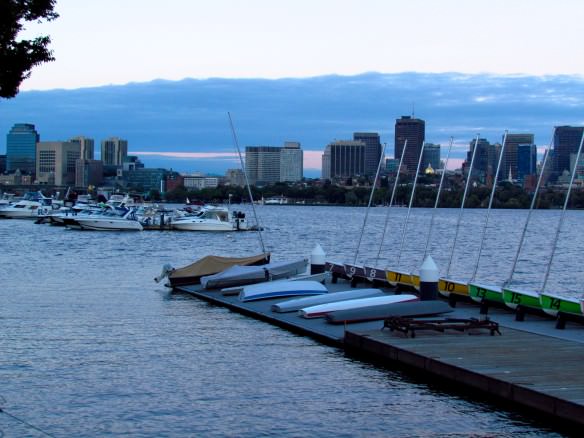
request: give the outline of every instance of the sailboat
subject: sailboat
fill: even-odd
[[[571,303],[569,299],[564,299],[564,305],[557,301],[559,297],[552,294],[546,294],[542,299],[541,294],[545,291],[559,236],[565,215],[577,169],[584,141],[584,134],[583,134],[577,151],[575,164],[571,173],[571,177],[561,213],[556,229],[555,237],[553,241],[551,250],[543,282],[540,291],[524,290],[511,287],[512,273],[509,279],[503,287],[503,300],[506,305],[511,308],[519,311],[518,318],[522,320],[521,311],[526,308],[540,310],[544,309],[542,303],[545,303],[548,313],[555,314],[563,307],[570,314],[577,307]]]
[[[472,153],[470,166],[466,181],[456,226],[450,257],[445,276],[439,279],[438,289],[441,294],[453,301],[456,296],[468,296],[468,286],[467,282],[452,279],[449,276],[457,240],[467,194],[471,179],[476,153],[478,149],[479,134],[477,134],[475,141],[475,146]],[[452,299],[449,295],[453,294]]]

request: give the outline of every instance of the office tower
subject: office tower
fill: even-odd
[[[430,166],[432,168],[435,170],[439,169],[441,165],[440,156],[441,147],[438,145],[430,143],[425,143],[424,148],[421,166],[422,171]]]
[[[37,142],[36,163],[36,180],[42,184],[52,184],[60,186],[65,185],[71,185],[75,183],[76,162],[80,157],[80,146],[78,143],[64,142]]]
[[[283,147],[280,151],[280,182],[294,182],[301,181],[303,177],[303,152],[301,149],[299,142],[285,142]]]
[[[101,160],[104,166],[122,166],[128,154],[128,144],[127,140],[120,139],[116,137],[112,137],[102,141],[101,144]]]
[[[485,138],[480,138],[478,141],[478,148],[474,160],[472,177],[475,178],[483,184],[490,186],[495,175],[499,157],[500,145],[491,145]],[[474,149],[477,142],[474,138],[470,143],[469,148],[464,166],[465,173],[468,173],[469,167],[471,162]],[[499,177],[499,181],[503,179],[501,171]]]
[[[94,140],[90,138],[87,138],[83,136],[79,136],[70,139],[69,142],[79,144],[81,149],[81,159],[94,160]]]
[[[387,174],[393,176],[397,175],[398,170],[399,166],[399,160],[394,158],[393,159],[387,158],[385,162],[386,162],[385,169]]]
[[[99,186],[103,181],[103,164],[101,160],[97,160],[81,158],[76,161],[75,168],[75,187],[86,188],[90,186]]]
[[[528,133],[524,134],[508,134],[505,140],[503,161],[501,170],[499,171],[503,178],[509,178],[510,175],[513,180],[518,180],[518,145],[522,144],[529,145],[534,144],[534,135]]]
[[[554,175],[556,178],[565,171],[570,171],[570,154],[576,154],[584,131],[584,127],[564,126],[557,126],[555,130],[553,142],[553,154],[554,160],[553,165]]]
[[[19,123],[14,125],[7,135],[6,162],[6,171],[13,171],[17,169],[30,174],[34,174],[35,170],[36,149],[36,145],[40,138],[33,124]]]
[[[280,181],[280,154],[281,148],[273,146],[247,146],[245,154],[245,169],[250,185],[263,185],[278,182]]]
[[[403,116],[395,122],[395,159],[401,159],[405,144],[407,139],[407,144],[402,166],[410,173],[415,173],[417,168],[418,163],[420,156],[422,145],[425,139],[425,121],[420,119],[409,117],[411,116]]]
[[[2,173],[6,171],[6,155],[0,155],[0,173]]]
[[[355,176],[364,175],[365,153],[366,144],[362,141],[355,141],[340,140],[331,143],[327,146],[323,155],[323,179],[347,178]]]
[[[517,147],[517,181],[523,182],[525,178],[531,175],[536,175],[537,169],[537,150],[536,145],[532,144],[518,144]]]
[[[355,132],[353,135],[353,141],[361,141],[365,143],[364,164],[364,176],[375,176],[381,157],[382,149],[379,134],[374,132]]]

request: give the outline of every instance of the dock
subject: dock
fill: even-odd
[[[556,329],[553,319],[535,315],[526,316],[525,321],[516,321],[514,312],[503,309],[491,309],[487,318],[499,324],[500,335],[479,330],[466,332],[450,331],[441,332],[429,330],[417,331],[415,338],[384,326],[384,320],[341,325],[329,324],[323,318],[303,319],[295,313],[277,313],[271,311],[271,305],[285,299],[241,302],[237,295],[224,295],[219,291],[206,291],[198,285],[180,287],[176,290],[209,302],[278,326],[299,334],[309,336],[323,343],[343,349],[352,354],[363,355],[385,363],[392,363],[446,382],[451,382],[477,396],[486,394],[511,406],[527,409],[533,413],[543,414],[559,426],[584,425],[584,374],[581,367],[584,362],[584,324],[569,323],[564,330]],[[482,318],[479,305],[459,302],[448,318]],[[350,289],[350,283],[339,280],[338,284],[326,284],[331,292]]]

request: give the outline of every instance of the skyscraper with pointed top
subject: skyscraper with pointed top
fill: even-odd
[[[403,116],[395,122],[395,159],[401,159],[405,147],[405,154],[403,158],[402,168],[406,168],[409,173],[415,173],[425,138],[425,120],[415,118],[412,116]]]

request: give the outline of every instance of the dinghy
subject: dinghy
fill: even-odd
[[[303,318],[311,318],[324,317],[328,313],[341,310],[358,309],[367,307],[385,305],[403,302],[416,301],[420,299],[417,296],[412,294],[402,294],[400,295],[389,295],[383,296],[349,300],[324,304],[308,307],[300,310],[299,313]]]
[[[554,317],[557,317],[559,313],[567,314],[584,318],[584,314],[581,308],[580,300],[575,298],[565,297],[549,293],[542,293],[539,298],[542,309],[545,313]]]
[[[358,289],[332,293],[324,295],[293,299],[285,301],[272,305],[271,310],[278,313],[292,312],[300,310],[307,307],[323,304],[354,299],[366,298],[370,297],[387,295],[379,289],[367,288],[369,289]]]
[[[251,284],[287,278],[304,273],[307,269],[308,263],[308,259],[299,259],[301,260],[282,262],[274,262],[260,266],[233,266],[219,273],[207,276],[201,277],[201,285],[206,289],[219,289]]]
[[[431,316],[454,311],[448,304],[442,301],[432,300],[427,301],[423,301],[403,302],[362,308],[358,309],[342,310],[331,312],[326,315],[327,322],[334,324],[364,322],[368,321],[383,320],[392,317],[418,317]]]
[[[264,283],[247,286],[243,288],[239,295],[239,299],[244,302],[293,296],[319,295],[328,293],[327,289],[322,283],[315,281],[275,281],[277,282]]]

